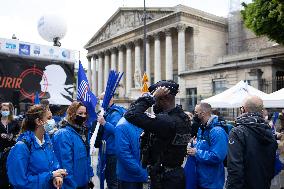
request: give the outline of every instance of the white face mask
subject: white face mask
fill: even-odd
[[[10,115],[10,111],[1,111],[1,115],[4,117],[8,117]]]
[[[54,128],[56,124],[55,120],[53,119],[49,120],[47,120],[47,122],[44,126],[45,131],[48,132],[49,132],[54,129]]]

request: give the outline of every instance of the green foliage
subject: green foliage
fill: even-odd
[[[257,36],[265,35],[270,39],[275,41],[280,44],[284,45],[284,0],[253,0],[253,2],[249,4],[247,4],[243,3],[244,10],[241,11],[242,16],[245,24],[247,28],[251,29]]]

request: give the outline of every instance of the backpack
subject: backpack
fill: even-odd
[[[217,125],[214,126],[218,126],[224,129],[224,130],[227,134],[228,136],[230,132],[233,127],[231,124],[229,124],[223,119],[219,117],[218,116],[218,121]]]
[[[215,127],[218,126],[224,129],[224,131],[227,133],[228,137],[231,130],[233,127],[232,125],[228,124],[224,121],[220,121],[218,120],[219,125],[218,123]],[[227,167],[227,154],[223,162],[224,167]]]
[[[5,148],[1,155],[0,162],[0,174],[1,178],[3,178],[8,180],[7,170],[6,165],[8,156],[12,148],[13,147],[8,147],[6,148]],[[27,142],[27,141],[23,139],[24,140],[20,140],[26,144],[30,152],[31,148],[31,144]]]

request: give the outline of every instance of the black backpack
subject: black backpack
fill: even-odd
[[[8,156],[12,148],[13,147],[7,147],[7,149],[6,147],[2,153],[0,160],[0,174],[1,178],[9,180],[8,179],[7,170],[6,165]],[[27,141],[23,139],[22,142],[24,142],[27,146],[30,152],[31,148],[31,144],[27,142]]]

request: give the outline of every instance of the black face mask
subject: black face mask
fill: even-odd
[[[83,117],[79,115],[76,115],[75,121],[74,119],[75,124],[80,125],[84,125],[82,124],[86,121],[87,117]]]
[[[198,123],[201,123],[201,119],[196,115],[194,115],[193,120]]]

